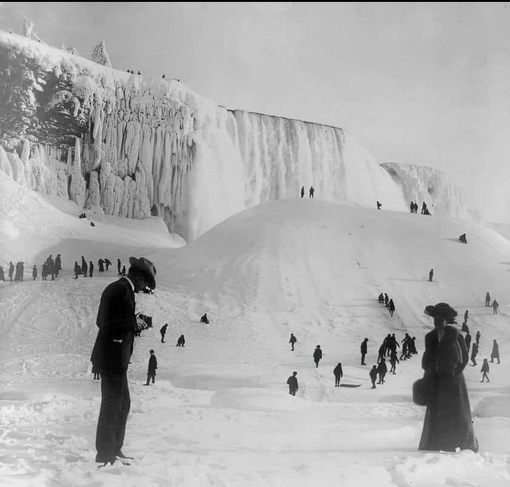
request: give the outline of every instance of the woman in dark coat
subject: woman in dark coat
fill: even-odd
[[[457,312],[446,303],[425,307],[425,314],[433,317],[435,329],[427,334],[425,338],[425,350],[422,361],[422,366],[425,371],[424,377],[429,385],[427,405],[419,450],[446,451],[456,451],[457,448],[478,451],[478,442],[474,434],[471,416],[470,404],[463,371],[468,361],[468,353],[462,334],[452,325]]]

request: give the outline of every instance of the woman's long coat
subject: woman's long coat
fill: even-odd
[[[463,371],[469,359],[467,350],[463,336],[455,327],[447,325],[444,330],[444,336],[439,343],[438,328],[430,332],[425,336],[425,350],[422,361],[422,366],[425,371],[425,378],[430,381],[428,400],[422,434],[419,446],[419,450],[448,451],[454,451],[458,448],[478,451],[478,442],[474,434],[471,416],[470,404]]]

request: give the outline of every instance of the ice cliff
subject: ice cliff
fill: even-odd
[[[162,217],[170,230],[189,240],[194,239],[222,220],[244,209],[269,200],[298,197],[301,186],[314,186],[316,197],[351,202],[374,208],[376,200],[383,202],[383,209],[407,211],[411,195],[449,214],[460,214],[461,204],[453,185],[443,184],[440,177],[394,165],[381,165],[349,134],[340,128],[237,110],[228,110],[198,95],[176,80],[140,76],[112,69],[107,62],[95,63],[67,50],[54,48],[20,35],[0,31],[0,170],[18,182],[35,190],[72,199],[79,207],[130,218],[144,218],[152,214]],[[103,43],[96,48],[104,61],[108,56]]]

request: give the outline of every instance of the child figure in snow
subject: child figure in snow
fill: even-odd
[[[178,339],[176,346],[179,347],[184,347],[185,345],[185,340],[184,335],[181,335]]]

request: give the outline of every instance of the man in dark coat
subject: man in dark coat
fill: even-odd
[[[334,370],[333,370],[335,378],[335,387],[339,387],[341,378],[343,375],[342,364],[340,363],[338,363]]]
[[[92,261],[90,261],[89,264],[89,277],[93,277],[94,265]]]
[[[424,378],[428,385],[427,403],[423,428],[419,446],[419,450],[446,451],[456,451],[457,448],[478,451],[478,442],[475,436],[473,428],[469,398],[463,372],[468,360],[468,354],[462,334],[453,326],[457,312],[446,303],[440,303],[425,307],[425,314],[433,317],[435,329],[425,335],[425,349],[422,359],[422,367],[424,371]]]
[[[493,341],[493,346],[491,354],[491,362],[493,362],[495,358],[498,362],[496,363],[500,364],[499,347],[498,343],[497,342],[495,338]]]
[[[33,280],[36,280],[37,276],[37,266],[35,265],[33,265],[32,276],[33,276]]]
[[[112,265],[111,261],[108,260],[110,259],[105,258],[104,260],[106,268],[106,272],[107,271],[109,270],[109,266]]]
[[[360,347],[361,357],[361,365],[366,365],[365,360],[367,353],[368,338],[365,338],[362,342]]]
[[[432,268],[429,272],[429,282],[432,282],[433,278],[434,271]]]
[[[161,343],[165,343],[165,341],[164,340],[168,325],[169,324],[164,324],[160,330],[161,338]]]
[[[82,273],[84,277],[87,277],[88,266],[83,256],[80,258],[82,259],[81,266]]]
[[[317,345],[315,350],[313,354],[314,361],[316,365],[316,369],[317,368],[319,363],[322,358],[322,351],[320,347],[320,345]]]
[[[0,281],[4,282],[5,280],[4,270],[2,266],[0,266]]]
[[[486,293],[485,301],[485,305],[486,307],[490,307],[491,306],[490,301],[491,303],[491,297],[489,292]]]
[[[119,257],[117,260],[117,263],[118,275],[121,275],[121,261]]]
[[[99,272],[104,272],[104,261],[101,257],[98,261],[98,268]]]
[[[292,376],[288,377],[287,383],[289,386],[289,394],[295,396],[298,389],[297,371],[294,371]]]
[[[150,352],[150,356],[148,365],[147,380],[145,384],[143,384],[147,386],[150,385],[150,381],[152,380],[152,384],[156,383],[155,382],[155,378],[157,366],[157,360],[153,350],[151,348]]]
[[[136,332],[145,326],[143,321],[137,321],[135,314],[135,294],[148,287],[154,289],[156,285],[156,270],[152,262],[142,257],[138,259],[131,256],[128,275],[108,285],[102,293],[96,323],[99,329],[92,353],[91,359],[93,366],[101,375],[101,388],[102,398],[96,437],[96,462],[100,462],[104,465],[115,462],[117,458],[126,458],[121,450],[123,444],[127,419],[130,408],[130,398],[127,377],[127,370],[133,350],[134,338]]]
[[[200,322],[202,322],[208,324],[209,324],[209,320],[207,316],[207,313],[203,313],[205,314],[201,317]]]
[[[314,191],[315,191],[313,187],[314,186],[311,186],[309,192],[309,196],[310,198],[314,198]]]
[[[306,187],[302,186],[301,191],[301,198],[303,198],[305,194],[305,188]]]
[[[9,264],[9,269],[8,273],[10,281],[14,280],[13,279],[14,267],[14,263],[13,265],[12,260]]]

